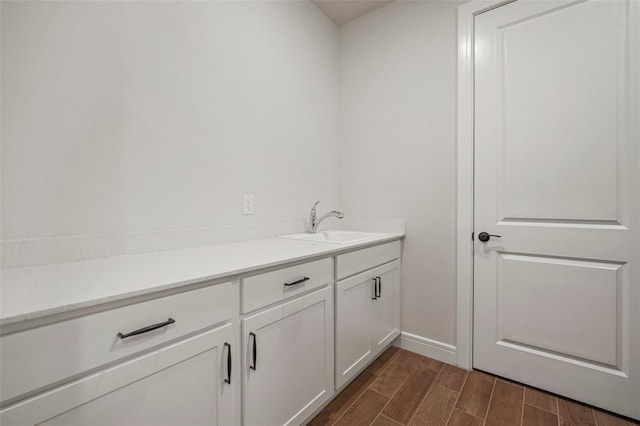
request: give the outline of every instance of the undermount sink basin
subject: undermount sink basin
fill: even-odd
[[[314,234],[308,233],[304,233],[284,235],[280,236],[280,238],[284,238],[318,242],[332,243],[337,244],[347,244],[382,236],[385,234],[363,232],[347,231],[319,231]]]

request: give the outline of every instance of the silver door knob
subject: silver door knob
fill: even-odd
[[[485,242],[489,241],[492,237],[502,238],[501,237],[500,235],[496,235],[490,234],[486,232],[482,232],[478,234],[478,238],[481,242]]]

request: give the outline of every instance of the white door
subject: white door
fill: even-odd
[[[234,361],[239,358],[238,345],[231,346],[236,339],[233,324],[229,324],[206,332],[114,366],[81,379],[5,408],[0,413],[1,425],[103,425],[107,426],[128,425],[199,425],[222,426],[238,424],[239,382],[237,363],[229,369],[229,355]]]
[[[475,132],[474,367],[632,417],[640,418],[640,152],[639,148],[640,50],[640,0],[540,1],[516,1],[475,17]],[[479,232],[500,235],[485,242],[479,241]]]
[[[374,353],[378,352],[391,343],[400,333],[400,282],[399,271],[400,261],[395,261],[375,269],[374,273],[376,281],[376,297],[373,301],[373,323]]]
[[[336,388],[339,389],[366,365],[373,355],[372,341],[373,327],[372,301],[376,298],[376,283],[374,270],[370,270],[336,283]]]
[[[325,402],[333,392],[333,309],[332,286],[290,301],[243,319],[243,409],[245,425],[275,426],[300,424]]]

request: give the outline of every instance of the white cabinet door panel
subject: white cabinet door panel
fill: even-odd
[[[239,373],[232,374],[231,384],[226,383],[229,348],[225,343],[235,342],[232,323],[204,333],[99,372],[77,381],[5,408],[0,413],[3,425],[120,425],[222,425],[237,424],[238,383]],[[238,359],[238,352],[232,352],[233,358]]]
[[[244,425],[278,425],[299,424],[324,403],[333,393],[333,287],[325,288],[261,312],[242,320],[243,336],[243,393]]]
[[[400,280],[399,273],[400,261],[395,261],[375,269],[374,275],[379,279],[379,294],[373,303],[374,333],[374,339],[373,343],[376,353],[380,351],[394,340],[400,333]]]
[[[372,301],[375,296],[375,285],[374,274],[372,270],[338,282],[336,288],[336,387],[340,388],[370,360],[373,355],[372,341],[373,329]]]

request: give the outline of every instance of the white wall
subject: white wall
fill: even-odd
[[[274,1],[264,2],[2,2],[2,239],[22,239],[211,227],[230,224],[244,225],[228,232],[227,238],[235,238],[247,225],[305,219],[312,201],[322,199],[322,210],[340,207],[348,218],[407,219],[404,266],[403,331],[444,343],[455,344],[454,220],[455,216],[455,109],[456,1],[394,2],[339,29],[310,2]],[[45,261],[59,261],[60,253],[81,257],[66,241],[47,245]],[[240,204],[244,193],[255,194],[256,215],[243,217]],[[160,232],[130,251],[164,245],[168,235]],[[205,243],[200,229],[191,230],[180,244]],[[33,244],[20,245],[17,264],[32,256]],[[98,251],[103,255],[123,249],[120,241]],[[87,239],[82,247],[96,248],[96,239]],[[338,151],[338,120],[341,126]]]
[[[397,1],[340,27],[340,142],[341,146],[340,181],[340,207],[354,217],[381,219],[406,219],[407,227],[403,265],[403,331],[450,345],[455,345],[455,197],[456,191],[455,122],[457,7],[460,3],[455,1]]]
[[[311,203],[320,198],[326,208],[338,206],[337,128],[337,26],[310,2],[273,1],[155,2],[2,2],[2,239],[17,239],[54,237],[299,220],[307,216]],[[255,194],[255,216],[242,216],[242,194]]]

